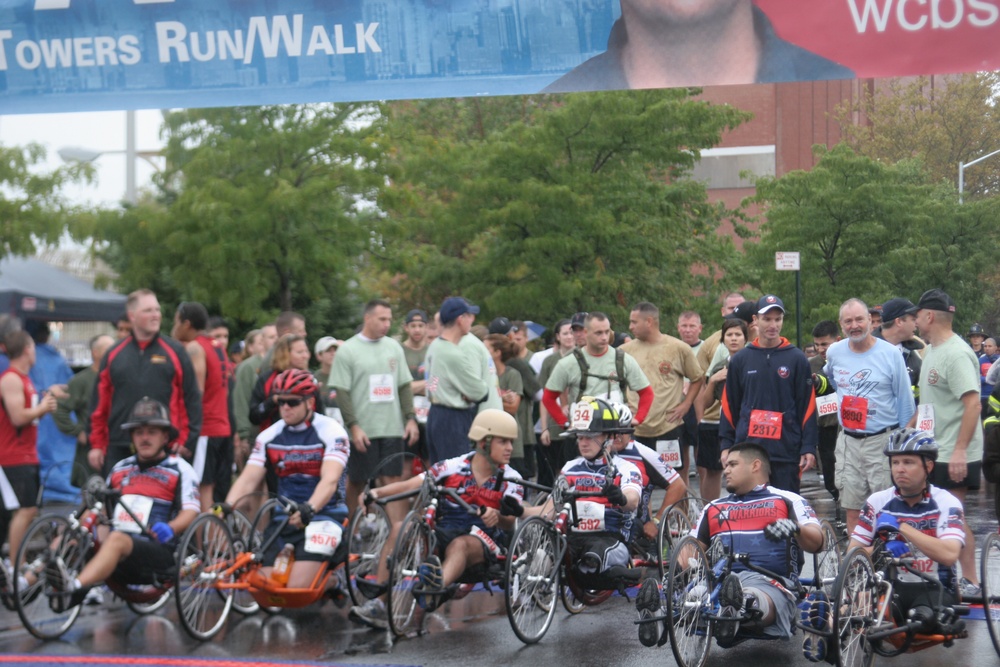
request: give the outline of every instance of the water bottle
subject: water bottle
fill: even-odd
[[[286,586],[289,579],[292,566],[294,562],[294,547],[290,544],[286,544],[279,553],[276,559],[272,570],[271,577],[273,581],[281,586]]]

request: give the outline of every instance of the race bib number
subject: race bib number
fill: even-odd
[[[341,524],[331,521],[312,521],[305,528],[305,539],[304,548],[306,552],[327,557],[332,556],[342,540],[343,530]]]
[[[660,459],[667,465],[671,467],[680,467],[682,463],[681,453],[679,440],[675,439],[671,440],[656,440],[656,452],[660,455]]]
[[[933,433],[935,425],[934,408],[933,404],[923,404],[923,403],[918,406],[918,410],[917,429]]]
[[[390,402],[395,399],[395,388],[393,375],[389,374],[372,374],[369,379],[369,403],[375,403]]]
[[[581,431],[588,431],[593,417],[593,411],[590,402],[580,402],[573,404],[572,408],[571,423],[571,429]]]
[[[479,539],[494,557],[498,557],[502,554],[500,548],[496,543],[487,533],[477,526],[473,525],[470,529],[469,534]]]
[[[415,395],[413,398],[413,405],[416,419],[419,424],[426,424],[430,407],[430,400],[425,396],[419,396]]]
[[[914,554],[913,562],[905,567],[900,567],[898,571],[898,577],[899,581],[910,582],[917,582],[926,581],[921,577],[913,572],[915,571],[920,572],[930,576],[934,579],[938,579],[937,564],[929,558],[920,554]]]
[[[836,415],[839,411],[839,404],[837,394],[835,393],[822,396],[816,397],[816,403],[817,415],[821,417],[827,415]]]
[[[148,524],[149,519],[153,505],[153,499],[145,496],[127,494],[122,496],[114,511],[113,524],[114,529],[123,532],[135,534],[141,534],[143,530],[142,526]],[[129,508],[135,516],[143,524],[138,524],[126,510],[125,506]]]
[[[600,532],[605,530],[605,512],[606,508],[604,504],[587,501],[579,501],[577,504],[577,511],[579,522],[574,530],[578,532]]]
[[[748,434],[750,437],[774,440],[778,440],[781,438],[783,422],[783,413],[763,410],[752,410],[750,417],[749,431]]]
[[[842,403],[841,412],[842,424],[845,429],[857,431],[865,431],[867,422],[868,406],[868,399],[854,396],[845,396]]]

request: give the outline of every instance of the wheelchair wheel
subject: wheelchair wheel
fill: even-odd
[[[235,510],[224,518],[233,540],[233,550],[235,555],[252,551],[258,548],[262,542],[262,534],[255,527],[245,513],[239,510]],[[243,615],[250,615],[259,611],[260,607],[248,590],[236,588],[232,590],[233,598],[232,609]]]
[[[998,656],[1000,656],[1000,534],[994,533],[987,536],[982,548],[980,580],[982,588],[984,610],[991,639]]]
[[[560,597],[564,608],[569,614],[574,615],[581,613],[586,607],[585,603],[581,600],[577,598],[571,587],[565,583],[560,586]]]
[[[533,517],[523,522],[513,536],[507,558],[506,573],[505,604],[508,618],[515,635],[526,644],[536,643],[542,639],[550,626],[555,610],[554,595],[559,586],[559,567],[557,561],[557,539],[555,531],[548,522],[538,517]]]
[[[693,527],[686,511],[676,505],[668,510],[659,526],[657,541],[657,548],[660,555],[660,578],[662,579],[665,571],[669,566],[672,547],[688,534]]]
[[[834,586],[830,602],[833,609],[833,627],[835,635],[831,649],[835,651],[838,667],[869,667],[873,664],[876,654],[866,635],[868,629],[875,621],[879,596],[878,586],[872,561],[863,548],[857,547],[849,552],[844,559]]]
[[[383,549],[390,534],[391,526],[383,506],[373,502],[370,507],[358,507],[351,519],[348,531],[348,558],[345,564],[349,594],[354,605],[361,605],[368,599],[358,587],[356,582],[362,580],[375,581]]]
[[[666,612],[671,648],[679,667],[702,667],[707,660],[712,634],[713,622],[705,616],[711,611],[711,596],[713,585],[711,564],[701,543],[688,535],[680,540],[672,551],[667,578],[663,581],[666,598]]]
[[[429,531],[418,510],[409,513],[402,524],[389,562],[388,601],[388,623],[391,631],[397,636],[403,636],[412,630],[419,615],[415,597],[411,591],[417,582],[418,568],[430,552],[431,543]]]
[[[233,588],[219,588],[218,583],[232,583],[232,577],[224,578],[222,572],[231,565],[235,557],[232,537],[225,522],[213,514],[202,514],[192,524],[184,534],[177,553],[178,565],[178,574],[176,579],[178,615],[185,630],[196,639],[204,641],[214,636],[223,626],[233,603]]]
[[[22,590],[19,576],[12,577],[13,597],[17,612],[26,629],[37,638],[45,640],[58,638],[72,626],[81,611],[80,604],[59,613],[51,608],[51,599],[47,594],[51,587],[47,580],[46,566],[56,558],[62,559],[67,574],[76,577],[82,569],[92,550],[93,540],[89,532],[71,527],[66,517],[51,515],[37,518],[32,522],[15,557],[13,572],[35,580]]]
[[[148,615],[154,613],[163,607],[169,600],[171,596],[171,589],[165,589],[156,599],[148,602],[139,602],[126,599],[125,602],[129,609],[138,615]],[[154,587],[149,586],[147,590],[142,593],[151,592]]]
[[[813,570],[814,588],[824,591],[828,596],[832,595],[833,587],[840,569],[840,539],[831,523],[824,519],[820,524],[823,537],[823,545],[820,551],[813,554]]]

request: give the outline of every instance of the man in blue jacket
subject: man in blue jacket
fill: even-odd
[[[758,328],[758,338],[732,357],[721,402],[720,445],[723,457],[735,442],[754,442],[764,447],[771,460],[770,486],[799,493],[801,473],[815,465],[818,432],[811,370],[805,354],[780,335],[785,311],[781,298],[768,294],[760,298],[754,321]]]

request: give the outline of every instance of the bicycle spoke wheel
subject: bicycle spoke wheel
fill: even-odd
[[[541,641],[550,626],[555,611],[554,594],[558,587],[557,540],[555,531],[544,519],[533,517],[522,523],[513,536],[505,567],[506,573],[505,604],[509,621],[516,636],[527,645]]]
[[[235,510],[227,516],[225,520],[233,540],[233,550],[235,555],[251,551],[257,548],[262,543],[262,536],[259,530],[255,529],[251,521],[246,514],[239,510]],[[260,606],[247,589],[234,588],[233,593],[233,601],[232,606],[234,610],[243,615],[250,615],[259,611]],[[234,580],[238,579],[240,573],[234,573]]]
[[[581,613],[586,607],[585,603],[581,600],[577,598],[572,589],[568,584],[562,583],[559,588],[560,596],[564,608],[569,614],[574,615]]]
[[[348,558],[346,564],[346,575],[350,597],[354,605],[362,605],[368,598],[357,586],[358,580],[376,585],[378,568],[391,528],[389,520],[383,507],[375,502],[368,507],[359,507],[352,517],[348,532]]]
[[[679,667],[702,667],[707,660],[712,632],[712,621],[705,617],[711,609],[711,593],[713,585],[709,560],[700,542],[689,536],[679,541],[672,552],[667,578],[663,582],[666,595],[668,631],[672,651]]]
[[[831,602],[833,606],[834,647],[838,667],[870,667],[875,658],[875,653],[865,634],[874,622],[878,601],[878,587],[871,559],[863,549],[857,547],[849,552],[845,558],[834,586]]]
[[[983,545],[981,557],[981,580],[984,610],[990,635],[996,652],[1000,657],[1000,534],[994,533],[988,535]]]
[[[418,609],[412,590],[417,581],[418,567],[429,554],[430,544],[429,534],[421,516],[415,511],[411,511],[402,524],[389,565],[388,598],[388,620],[391,631],[398,636],[404,636],[413,629],[418,615]]]
[[[18,615],[26,628],[33,635],[41,639],[54,639],[65,633],[74,623],[80,612],[80,605],[61,611],[55,611],[52,607],[52,598],[47,594],[53,589],[46,576],[47,565],[56,558],[60,558],[69,576],[76,577],[88,558],[93,541],[90,534],[80,529],[73,529],[65,517],[52,515],[36,518],[30,526],[14,559],[13,596]],[[29,582],[24,587],[19,579],[23,576]]]
[[[660,578],[662,579],[666,570],[669,566],[672,547],[691,532],[692,524],[686,511],[676,505],[669,509],[659,527],[657,539],[657,546],[660,557]]]
[[[821,530],[823,534],[823,548],[813,555],[813,568],[814,588],[823,590],[828,596],[832,595],[833,589],[840,567],[840,540],[832,524],[825,519],[821,523]]]
[[[197,518],[184,534],[177,553],[178,563],[177,590],[176,597],[179,617],[184,628],[192,637],[204,641],[215,635],[223,626],[233,603],[233,588],[219,588],[220,583],[232,583],[234,577],[225,575],[224,571],[233,563],[235,556],[232,537],[224,521],[212,514],[203,514]]]

